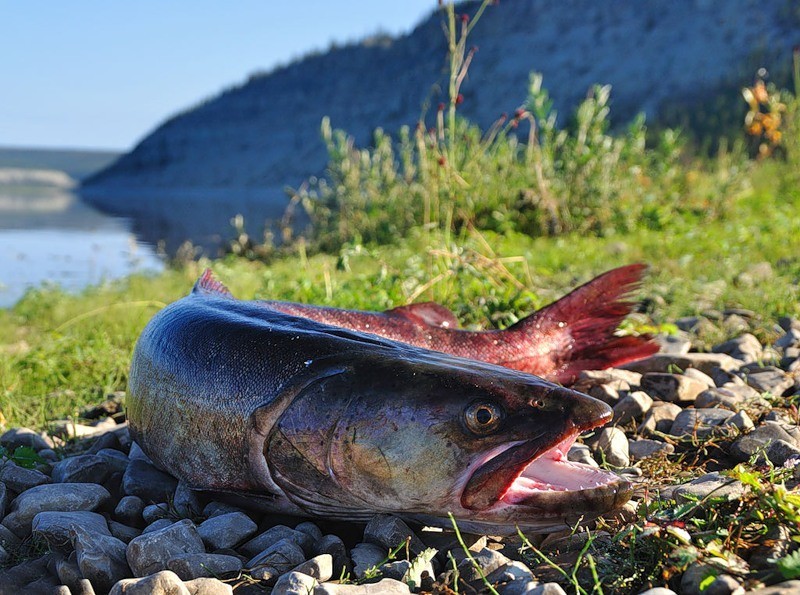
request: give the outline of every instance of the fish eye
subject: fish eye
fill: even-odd
[[[467,428],[475,434],[485,435],[495,430],[500,424],[504,416],[504,412],[496,403],[489,401],[478,401],[470,404],[464,411],[464,417]]]

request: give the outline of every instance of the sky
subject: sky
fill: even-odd
[[[324,50],[333,42],[354,41],[379,31],[395,34],[406,33],[437,7],[437,0],[404,0],[400,1],[350,0],[343,2],[320,0],[236,0],[229,2],[206,0],[137,0],[133,2],[90,0],[0,0],[0,146],[128,150],[171,115],[244,80],[253,72],[268,70],[314,50]]]

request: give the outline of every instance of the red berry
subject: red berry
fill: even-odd
[[[459,93],[457,96],[455,101],[456,105],[460,105],[464,100],[463,94]]]

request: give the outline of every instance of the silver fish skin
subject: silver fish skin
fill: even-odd
[[[511,533],[516,526],[531,530],[555,530],[620,506],[630,497],[631,485],[614,474],[567,461],[565,452],[580,433],[610,421],[611,409],[601,402],[526,373],[415,347],[268,309],[256,304],[196,291],[162,310],[148,323],[137,343],[132,360],[127,407],[132,436],[154,463],[194,488],[226,494],[262,510],[331,519],[364,520],[377,513],[392,513],[411,520],[447,525],[450,511],[464,529]]]

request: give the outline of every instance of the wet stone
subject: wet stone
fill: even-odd
[[[164,502],[172,499],[177,485],[177,480],[171,476],[159,470],[152,465],[138,458],[130,461],[123,477],[123,492],[127,495],[136,495],[146,502]]]
[[[314,547],[314,542],[312,537],[306,533],[296,530],[284,525],[276,525],[245,543],[238,549],[246,556],[252,557],[268,548],[272,545],[283,539],[290,539],[300,546],[306,555],[309,556],[313,553]]]
[[[53,448],[53,444],[31,429],[22,427],[11,429],[0,435],[0,446],[5,447],[8,451],[12,451],[19,447],[30,447],[37,451]]]
[[[80,527],[76,527],[72,530],[77,563],[83,577],[87,579],[102,592],[106,592],[118,581],[131,575],[126,556],[126,544],[110,535],[92,533]]]
[[[242,569],[242,561],[234,556],[209,553],[187,553],[172,557],[167,563],[167,568],[177,574],[182,580],[186,581],[203,577],[215,577],[230,573],[236,573]]]
[[[106,503],[111,497],[107,490],[97,484],[75,483],[60,483],[58,484],[46,484],[34,487],[20,494],[12,503],[11,512],[3,519],[2,524],[19,536],[24,536],[30,533],[32,520],[38,513],[46,511],[60,511],[67,512],[83,510],[92,511]]]
[[[208,519],[198,526],[198,532],[209,550],[214,550],[224,548],[230,548],[250,537],[257,531],[258,527],[246,514],[239,512],[233,512]]]
[[[678,415],[673,423],[669,433],[674,436],[695,436],[699,438],[703,438],[711,436],[715,434],[723,434],[731,429],[723,425],[735,414],[731,411],[720,409],[685,409]]]
[[[315,592],[315,588],[319,584],[318,580],[313,577],[297,571],[291,571],[281,576],[275,584],[271,593],[278,595],[306,595]]]
[[[674,446],[667,443],[655,440],[641,438],[636,440],[629,439],[629,451],[631,459],[635,460],[640,460],[664,454],[670,454],[674,453]]]
[[[676,487],[673,491],[673,496],[679,503],[689,501],[688,496],[701,500],[707,497],[724,497],[730,500],[737,499],[744,495],[746,488],[741,482],[722,475],[718,472],[712,472],[695,479],[690,482]]]
[[[642,418],[651,408],[654,400],[646,393],[642,391],[636,391],[625,396],[613,407],[614,415],[613,422],[618,425],[624,425],[629,421]]]
[[[288,538],[283,538],[252,558],[245,565],[253,578],[274,583],[280,575],[290,571],[295,567],[305,561],[305,554],[296,542]]]
[[[0,483],[4,484],[7,488],[15,492],[20,493],[39,485],[43,485],[51,482],[51,478],[39,471],[34,469],[27,469],[7,460],[0,463]]]
[[[45,511],[37,514],[32,521],[32,534],[45,539],[51,548],[63,551],[68,551],[72,549],[71,541],[75,527],[80,527],[93,534],[110,535],[105,518],[101,515],[94,512],[82,511],[65,512],[57,511]]]
[[[637,429],[637,433],[645,435],[655,432],[668,433],[672,426],[674,421],[683,409],[676,404],[659,401],[654,401],[650,411],[646,415],[644,420]]]
[[[142,578],[127,578],[116,583],[108,595],[190,595],[190,593],[179,577],[172,571],[164,570]]]
[[[708,387],[702,382],[684,375],[665,373],[651,373],[643,375],[641,389],[654,398],[668,402],[683,404],[693,403],[699,394]]]
[[[720,344],[713,347],[712,351],[715,353],[723,353],[746,363],[757,362],[762,358],[762,346],[756,337],[749,333],[745,333],[740,336]]]
[[[378,546],[383,548],[387,551],[391,550],[410,539],[408,546],[412,555],[416,556],[424,550],[425,546],[419,538],[408,526],[405,522],[395,516],[382,514],[383,515],[375,515],[369,522],[365,528],[364,533],[364,541]]]
[[[350,556],[353,562],[353,570],[356,577],[363,578],[366,572],[371,569],[378,566],[387,558],[388,550],[370,543],[359,543],[350,551]]]
[[[185,519],[159,530],[145,533],[129,542],[127,549],[127,559],[134,576],[142,577],[165,569],[169,559],[179,555],[189,553],[204,553],[205,549],[202,541],[194,525],[190,520]]]

